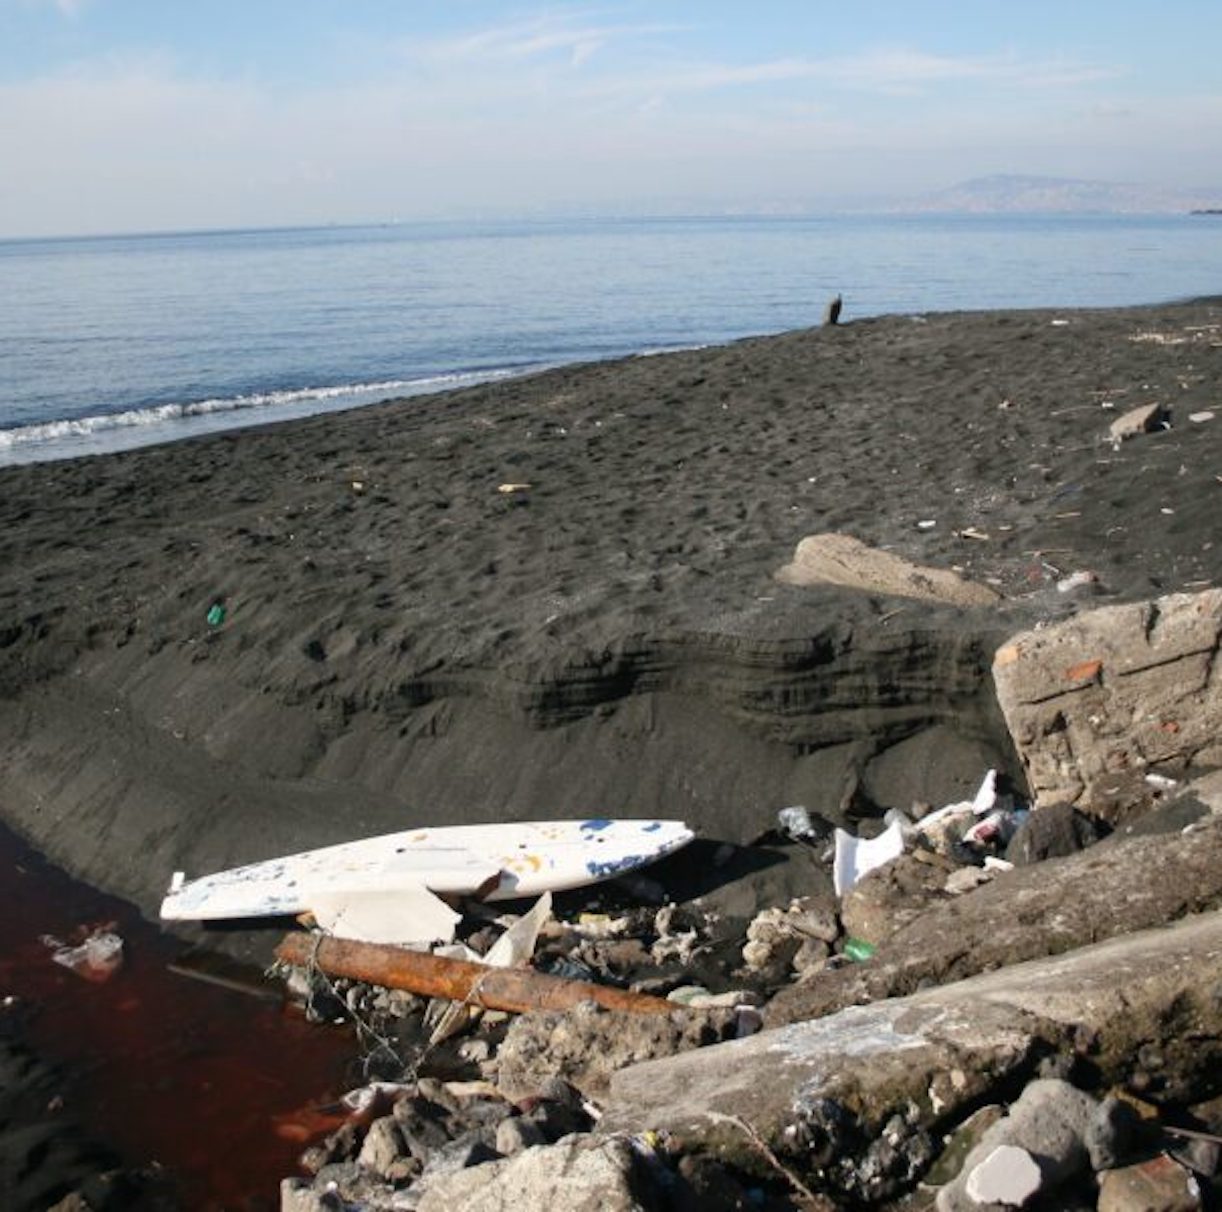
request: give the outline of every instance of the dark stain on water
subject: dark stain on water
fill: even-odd
[[[61,1071],[63,1110],[130,1167],[161,1166],[172,1175],[184,1208],[248,1210],[277,1207],[279,1179],[300,1172],[296,1157],[324,1119],[313,1113],[352,1083],[353,1041],[347,1032],[310,1024],[294,1009],[286,1007],[271,984],[258,996],[187,977],[181,970],[201,964],[183,944],[144,920],[136,908],[71,879],[0,827],[0,998],[17,998],[7,1011],[21,1015],[20,1038]],[[83,929],[109,922],[124,941],[124,964],[107,982],[93,983],[53,961],[43,935],[79,942]]]

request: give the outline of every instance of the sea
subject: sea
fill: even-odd
[[[866,215],[413,223],[0,241],[0,465],[100,453],[438,391],[566,364],[696,347],[816,325],[830,297],[843,295],[842,323],[870,316],[991,308],[1112,307],[1222,294],[1222,216],[1186,215]]]

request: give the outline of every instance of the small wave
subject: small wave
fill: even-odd
[[[444,374],[411,380],[397,380],[263,392],[191,402],[175,402],[112,413],[105,413],[0,429],[0,448],[91,436],[109,431],[152,426],[246,410],[318,404],[322,409],[347,402],[367,402],[407,394],[411,395],[509,377],[522,372],[512,369],[494,371]]]

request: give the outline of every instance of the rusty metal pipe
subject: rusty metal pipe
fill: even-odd
[[[276,951],[277,958],[289,964],[304,967],[313,965],[328,974],[432,997],[445,998],[479,1007],[520,1013],[532,1010],[562,1010],[590,1000],[608,1009],[644,1014],[668,1014],[680,1007],[662,998],[602,985],[550,976],[526,967],[500,968],[458,960],[400,947],[295,932],[287,935]]]

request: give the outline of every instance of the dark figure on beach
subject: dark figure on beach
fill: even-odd
[[[834,326],[838,323],[842,307],[842,297],[838,293],[827,305],[824,312],[823,321],[823,326]]]

